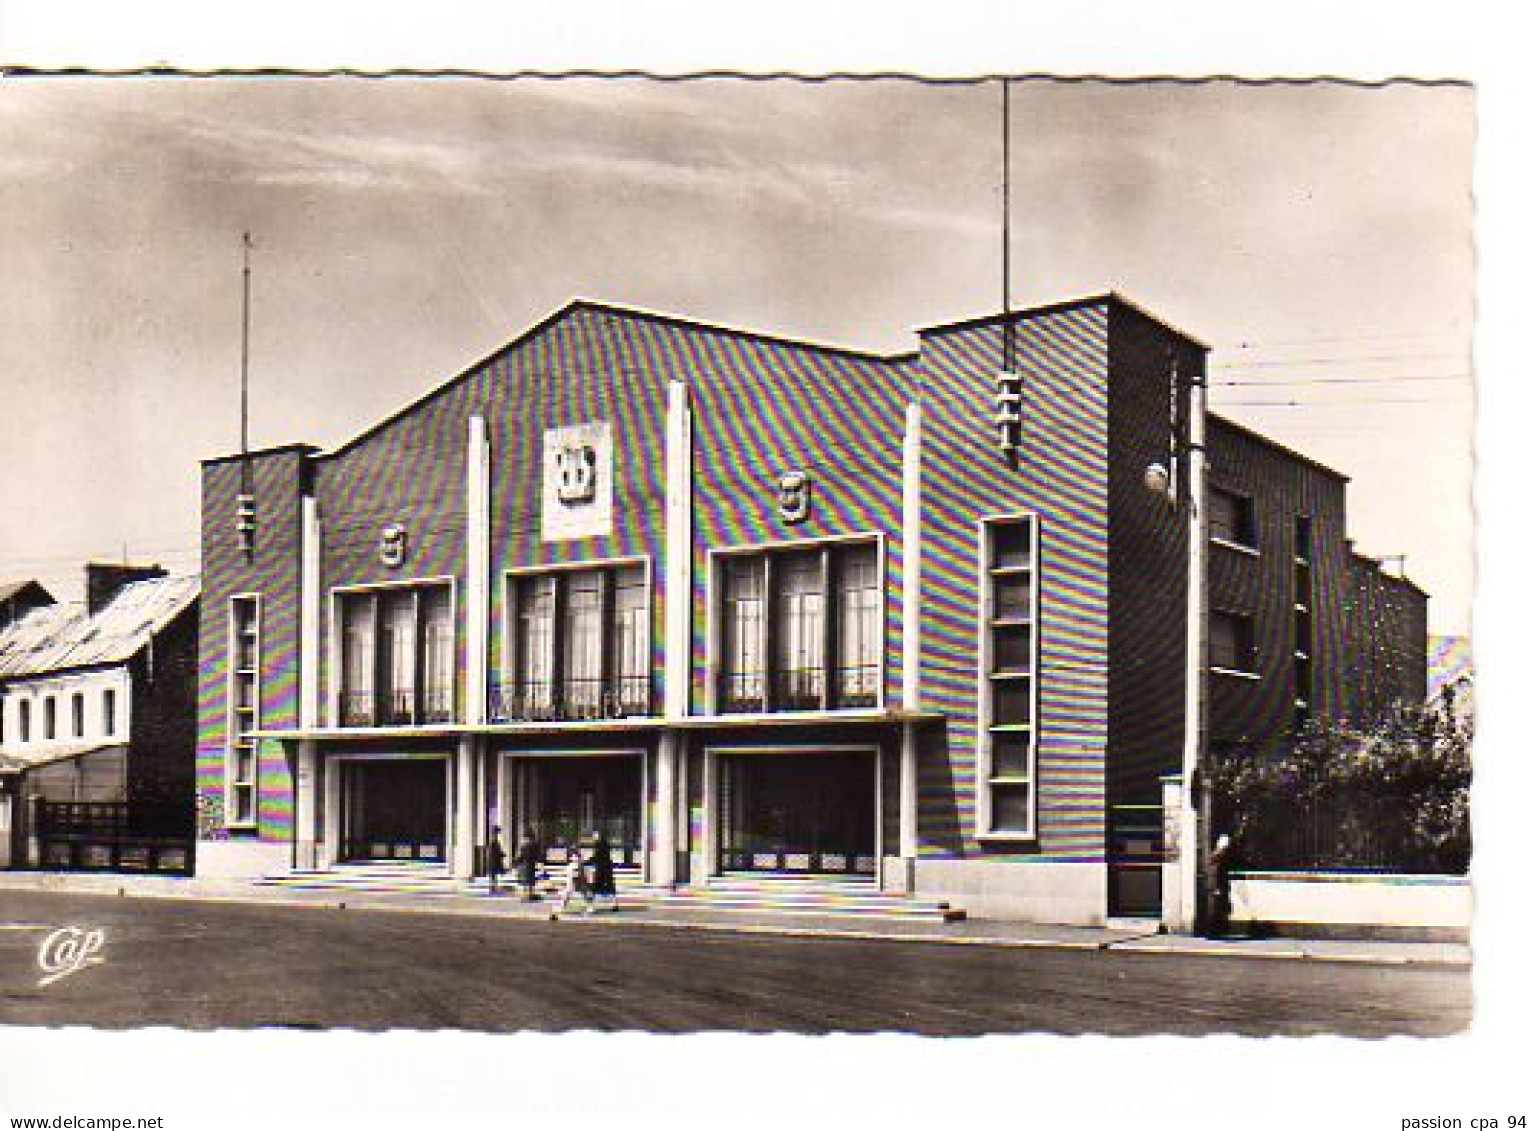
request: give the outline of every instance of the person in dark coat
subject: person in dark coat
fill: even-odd
[[[1208,894],[1207,935],[1216,938],[1224,937],[1230,930],[1232,908],[1231,875],[1233,863],[1233,849],[1231,837],[1223,833],[1216,841],[1210,852],[1207,866],[1209,879]]]
[[[616,887],[611,848],[604,834],[600,831],[594,834],[592,850],[588,862],[591,873],[591,889],[593,898],[597,904],[611,910],[616,910]]]
[[[531,828],[524,828],[520,839],[515,859],[519,884],[522,888],[524,902],[531,902],[538,898],[535,888],[537,883],[539,870],[543,860],[543,854],[535,838]]]
[[[498,879],[506,871],[506,854],[502,842],[500,826],[492,826],[487,851],[487,873],[489,894],[494,895],[498,893]]]

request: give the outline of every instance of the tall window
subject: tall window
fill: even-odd
[[[19,741],[23,743],[29,742],[31,738],[31,700],[22,699],[19,704],[19,716],[18,723]]]
[[[595,719],[649,714],[651,707],[651,630],[645,567],[639,563],[565,570],[511,577],[508,583],[510,635],[504,682],[494,689],[490,713],[495,721]]]
[[[1257,548],[1253,501],[1248,497],[1214,487],[1208,491],[1207,508],[1209,535],[1212,539],[1234,545],[1250,548]]]
[[[55,696],[51,695],[44,698],[44,740],[54,740],[57,736],[57,702]]]
[[[116,735],[116,703],[117,693],[115,689],[109,688],[102,691],[102,732],[104,736],[111,737]]]
[[[1213,611],[1210,616],[1209,629],[1209,663],[1212,668],[1230,672],[1255,673],[1257,666],[1253,617],[1229,611]]]
[[[981,656],[985,676],[980,693],[980,770],[981,830],[988,836],[1031,836],[1035,829],[1037,721],[1036,716],[1038,626],[1037,613],[1037,522],[1033,516],[985,522],[982,529],[982,605]]]
[[[450,586],[443,584],[403,586],[343,594],[339,604],[342,683],[339,694],[340,715],[343,726],[416,725],[451,721],[454,716],[455,694],[454,629]]]
[[[80,738],[84,736],[85,730],[85,701],[83,693],[73,693],[71,697],[71,733],[73,737]]]
[[[228,753],[226,772],[226,820],[230,826],[251,826],[256,822],[258,777],[256,741],[251,735],[259,726],[259,678],[260,642],[259,600],[252,595],[231,599],[231,665],[229,690]]]
[[[1308,515],[1295,518],[1293,557],[1293,678],[1294,686],[1293,719],[1297,727],[1302,726],[1311,715],[1313,699],[1313,670],[1312,666],[1313,642],[1312,520]]]
[[[838,709],[872,706],[878,702],[882,637],[877,547],[871,542],[727,556],[719,564],[720,663],[718,697],[721,709],[728,712]]]

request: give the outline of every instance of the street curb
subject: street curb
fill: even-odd
[[[570,915],[554,920],[550,916],[472,907],[419,904],[402,906],[373,898],[337,899],[334,892],[315,899],[262,895],[140,891],[118,884],[115,890],[80,889],[56,885],[38,886],[0,883],[0,890],[27,891],[38,893],[287,907],[326,910],[363,911],[540,922],[571,922],[597,927],[609,922],[625,926],[795,938],[817,938],[1039,950],[1094,951],[1177,957],[1185,956],[1470,969],[1471,957],[1359,953],[1319,953],[1293,950],[1247,949],[1221,943],[1158,945],[1143,940],[1168,936],[1137,935],[1116,939],[1041,938],[914,934],[853,928],[666,919],[649,916],[643,910],[596,916]]]

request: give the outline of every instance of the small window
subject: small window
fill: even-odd
[[[1251,498],[1218,488],[1212,488],[1208,495],[1208,517],[1209,535],[1212,539],[1249,548],[1257,548],[1253,502]]]
[[[54,740],[57,736],[57,705],[56,698],[50,695],[44,699],[44,740]]]
[[[31,738],[31,711],[32,705],[29,700],[22,700],[19,704],[19,741],[23,743],[29,742]]]
[[[1211,617],[1209,643],[1209,663],[1212,668],[1245,673],[1256,671],[1253,618],[1245,615],[1229,612],[1214,612]]]
[[[104,689],[102,696],[102,733],[106,736],[114,736],[116,732],[116,689]]]
[[[84,736],[85,730],[85,701],[83,693],[74,693],[71,698],[71,732],[73,737],[80,738]]]

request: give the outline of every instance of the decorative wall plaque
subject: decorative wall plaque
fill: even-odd
[[[378,548],[378,556],[381,564],[389,568],[398,568],[404,563],[408,550],[408,533],[403,525],[391,523],[381,530]]]
[[[541,500],[541,537],[547,541],[606,535],[612,532],[612,491],[613,447],[611,427],[606,423],[589,423],[549,429],[543,435]]]
[[[797,524],[804,521],[809,516],[811,503],[811,479],[808,471],[798,470],[782,474],[778,480],[778,509],[781,519],[787,524]]]

